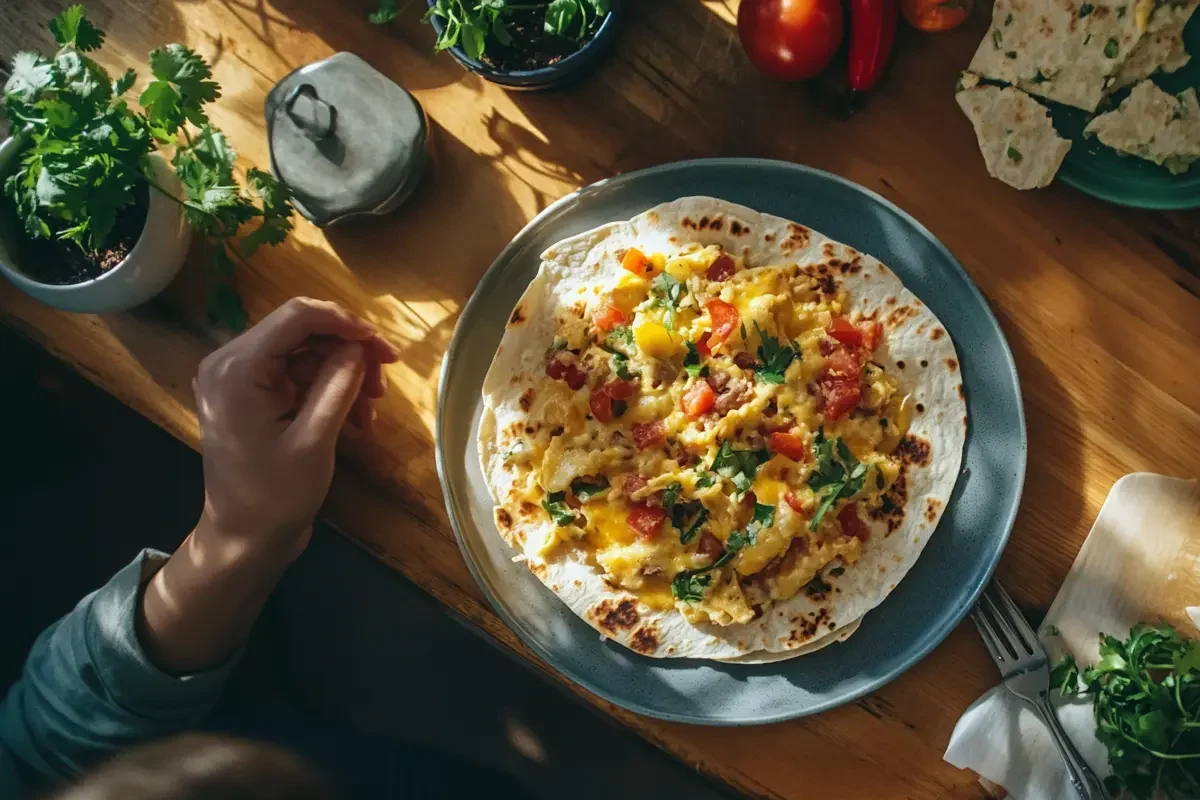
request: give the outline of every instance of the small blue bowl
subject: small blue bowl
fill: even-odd
[[[616,39],[620,20],[625,10],[625,0],[612,0],[610,10],[593,37],[575,53],[550,66],[531,70],[500,71],[469,57],[459,45],[448,50],[464,68],[479,75],[489,81],[513,90],[532,91],[559,88],[578,81],[595,68],[611,48]],[[440,37],[444,29],[444,21],[435,15],[429,19]],[[430,7],[435,6],[435,0],[426,0]]]

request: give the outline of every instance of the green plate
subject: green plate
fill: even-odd
[[[1167,169],[1140,158],[1124,155],[1099,143],[1094,137],[1084,138],[1082,132],[1091,115],[1081,110],[1052,103],[1051,112],[1054,123],[1060,134],[1074,142],[1057,176],[1063,182],[1085,193],[1110,202],[1131,207],[1154,209],[1186,209],[1200,207],[1200,162],[1194,163],[1188,172],[1173,176]],[[1200,85],[1200,14],[1195,14],[1185,29],[1184,39],[1187,51],[1192,54],[1192,59],[1185,67],[1169,75],[1158,75],[1153,80],[1165,90],[1174,93]],[[1113,96],[1113,108],[1130,93],[1127,88]]]

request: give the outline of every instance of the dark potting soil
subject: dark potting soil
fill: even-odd
[[[493,69],[505,72],[537,69],[553,65],[581,49],[594,35],[602,19],[592,21],[582,41],[546,34],[544,30],[545,8],[515,10],[505,17],[511,40],[510,45],[503,45],[496,41],[494,36],[488,36],[486,50],[480,60]]]
[[[130,253],[140,237],[145,226],[149,201],[149,186],[142,182],[135,191],[134,202],[121,210],[105,247],[94,253],[85,252],[75,242],[51,238],[34,240],[20,237],[19,254],[21,270],[31,278],[44,284],[65,285],[80,283],[97,278],[120,263]]]

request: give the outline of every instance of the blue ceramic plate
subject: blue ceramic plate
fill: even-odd
[[[540,214],[505,249],[480,282],[459,321],[443,365],[436,432],[438,467],[449,514],[466,562],[498,613],[537,654],[575,683],[633,712],[668,720],[715,725],[739,725],[778,721],[815,713],[846,703],[892,680],[930,652],[965,615],[990,576],[1006,543],[1018,506],[1026,466],[1026,436],[1018,379],[1007,343],[983,297],[947,249],[916,221],[877,194],[828,173],[788,163],[747,159],[717,159],[668,164],[596,183],[560,200]],[[690,660],[650,659],[604,640],[521,565],[493,527],[491,502],[478,463],[476,439],[481,409],[481,386],[510,311],[538,269],[540,252],[558,240],[608,222],[630,218],[656,204],[689,195],[715,196],[800,222],[882,259],[938,316],[955,340],[961,362],[970,418],[963,465],[949,508],[917,564],[885,602],[866,616],[858,632],[846,642],[797,659],[767,665],[742,666]]]

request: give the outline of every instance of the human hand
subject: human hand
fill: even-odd
[[[332,479],[338,435],[346,421],[368,431],[372,417],[371,402],[385,393],[380,364],[395,362],[398,353],[368,323],[334,303],[294,297],[257,325],[204,359],[194,384],[199,417],[206,497],[204,515],[197,529],[247,550],[281,556],[287,564],[304,550],[311,533],[311,524],[328,491]]]

